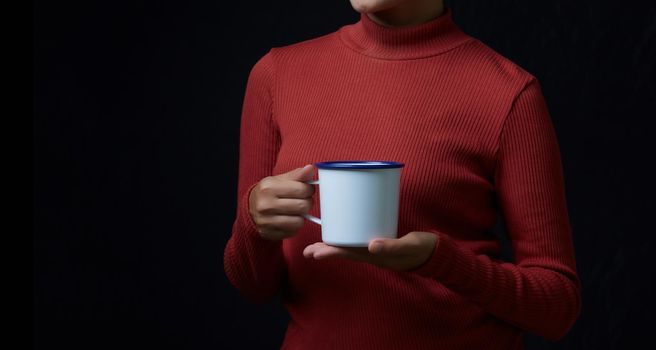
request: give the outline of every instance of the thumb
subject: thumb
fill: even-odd
[[[368,249],[370,253],[380,255],[399,255],[404,253],[407,249],[407,243],[402,239],[391,239],[388,238],[384,239],[376,239],[370,242]]]
[[[417,250],[418,249],[425,246],[430,247],[434,246],[437,238],[435,234],[428,232],[412,231],[399,238],[394,239],[390,238],[385,238],[375,239],[371,241],[368,247],[370,253],[384,255],[408,255],[416,254]]]
[[[283,177],[290,180],[299,181],[308,181],[312,179],[314,172],[314,167],[312,164],[308,164],[302,167],[294,169],[288,172],[283,174]]]

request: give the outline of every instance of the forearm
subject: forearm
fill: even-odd
[[[236,219],[233,225],[232,233],[224,252],[224,269],[231,283],[245,296],[255,302],[266,302],[277,294],[285,272],[285,266],[282,252],[281,241],[266,240],[260,236],[248,212],[248,195],[255,184],[247,190],[244,197],[240,199]]]
[[[453,240],[445,235],[441,234],[433,254],[427,262],[414,272],[428,278],[434,278],[445,286],[476,304],[489,313],[520,328],[553,340],[558,339],[565,335],[576,319],[580,310],[580,284],[575,271],[556,261],[551,262],[547,260],[517,265],[510,263],[494,261],[485,255],[476,255],[472,251],[462,248]]]

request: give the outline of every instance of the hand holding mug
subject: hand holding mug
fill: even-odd
[[[314,170],[312,165],[308,164],[304,167],[295,169],[283,174],[263,178],[251,191],[249,198],[249,208],[250,214],[261,236],[266,239],[273,240],[279,240],[293,236],[297,233],[298,229],[304,225],[303,215],[308,213],[312,205],[312,196],[315,190],[313,186],[304,182],[312,180]]]

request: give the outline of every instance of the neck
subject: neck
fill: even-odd
[[[416,25],[400,27],[393,27],[382,25],[374,21],[364,12],[360,12],[360,22],[344,26],[339,30],[339,37],[344,44],[355,51],[374,58],[393,60],[415,59],[437,55],[456,47],[472,39],[460,30],[452,19],[450,8],[445,8],[443,14],[429,21]]]
[[[436,18],[444,12],[443,0],[417,0],[415,1],[407,1],[403,2],[397,6],[387,9],[365,14],[372,20],[381,25],[391,27],[403,27],[412,26],[424,23]]]

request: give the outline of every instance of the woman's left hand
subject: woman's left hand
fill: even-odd
[[[304,249],[303,254],[306,258],[313,258],[319,260],[329,258],[336,258],[340,257],[368,263],[381,267],[399,271],[412,270],[422,265],[431,256],[438,239],[436,234],[430,232],[412,231],[400,238],[394,239],[375,239],[371,241],[367,247],[358,248],[330,246],[322,242],[318,242],[310,245]]]

